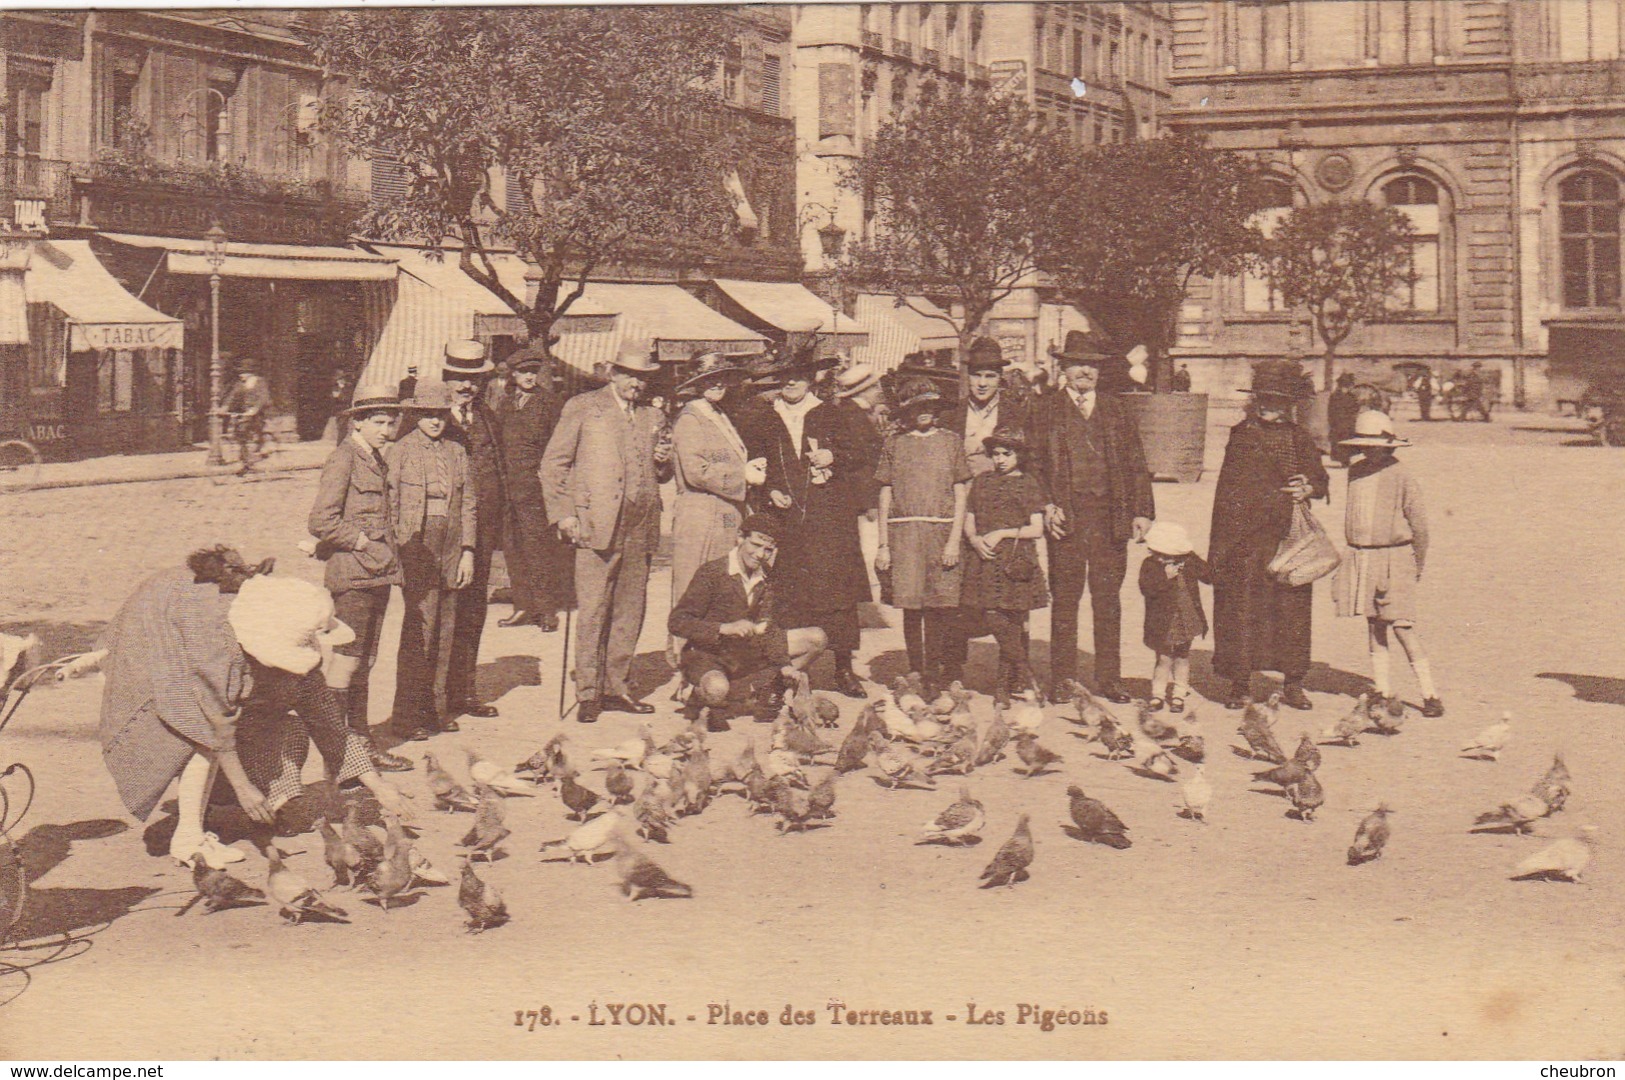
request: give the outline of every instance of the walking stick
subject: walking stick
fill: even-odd
[[[571,639],[571,624],[573,612],[573,608],[566,606],[561,655],[561,674],[559,692],[559,705],[560,721],[564,720],[568,714],[564,707],[565,687],[568,680],[568,656]],[[569,711],[573,711],[579,702],[574,702],[570,707]]]

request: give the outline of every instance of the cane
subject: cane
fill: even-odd
[[[566,607],[563,629],[563,638],[561,654],[561,674],[559,690],[559,712],[561,722],[569,715],[564,706],[565,690],[569,672],[568,663],[568,656],[571,639],[571,624],[573,612],[573,607]],[[570,711],[574,711],[578,701],[570,705]]]

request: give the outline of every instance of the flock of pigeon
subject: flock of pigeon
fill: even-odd
[[[1005,760],[1026,780],[1055,773],[1063,757],[1039,741],[1049,716],[1030,693],[979,718],[971,709],[973,694],[956,682],[927,703],[917,677],[906,676],[864,707],[842,741],[830,742],[823,733],[840,728],[840,708],[802,683],[790,693],[761,753],[752,736],[732,759],[708,749],[706,715],[661,744],[646,723],[635,737],[612,747],[578,749],[563,732],[510,770],[468,751],[467,785],[427,753],[422,763],[435,810],[473,815],[462,848],[458,897],[471,933],[499,927],[509,919],[505,900],[473,867],[505,856],[507,801],[553,788],[573,825],[565,835],[540,845],[546,860],[588,863],[612,857],[627,900],[689,898],[695,891],[652,860],[644,843],[667,844],[682,819],[703,813],[720,797],[738,795],[754,814],[769,816],[780,835],[830,827],[836,819],[837,779],[864,770],[887,790],[936,790],[940,777],[957,777],[957,799],[921,827],[916,843],[960,847],[978,842],[988,818],[966,778]],[[1208,751],[1194,711],[1171,722],[1137,701],[1132,725],[1075,681],[1067,683],[1073,735],[1100,748],[1095,757],[1120,764],[1138,776],[1179,785],[1178,816],[1205,825],[1214,789],[1203,771]],[[1306,732],[1289,757],[1275,735],[1280,697],[1245,705],[1231,751],[1264,767],[1252,779],[1278,787],[1290,805],[1288,816],[1310,824],[1327,799],[1320,778],[1323,745],[1357,746],[1362,735],[1397,735],[1407,719],[1403,703],[1359,697],[1352,710],[1314,740]],[[384,911],[417,886],[451,884],[414,845],[407,825],[385,813],[382,830],[363,826],[353,805],[339,824],[317,820],[332,888],[366,889]],[[200,867],[193,873],[196,890],[207,911],[270,901],[289,922],[348,918],[323,892],[286,865],[287,854],[270,845],[266,888],[260,891],[222,871]],[[1571,778],[1559,751],[1534,788],[1478,816],[1471,831],[1527,834],[1534,823],[1565,808]],[[1065,788],[1071,838],[1120,850],[1132,847],[1129,826],[1109,807],[1073,782]],[[1591,857],[1596,829],[1588,825],[1519,862],[1511,877],[1580,881]],[[981,873],[982,888],[1009,887],[1028,879],[1035,853],[1030,814],[1022,812],[1012,834]],[[1381,803],[1360,821],[1346,856],[1349,867],[1379,859],[1391,836],[1390,807]],[[1513,735],[1506,715],[1459,749],[1464,758],[1495,762]]]

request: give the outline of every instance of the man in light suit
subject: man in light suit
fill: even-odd
[[[658,543],[662,505],[658,486],[672,476],[671,449],[664,416],[656,409],[638,403],[650,375],[659,369],[645,348],[628,343],[609,370],[609,385],[567,401],[539,466],[548,518],[576,548],[575,573],[579,607],[575,671],[580,723],[593,723],[603,711],[651,714],[655,707],[632,699],[627,680],[644,617],[649,566]]]

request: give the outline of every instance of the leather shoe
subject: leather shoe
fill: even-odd
[[[500,627],[513,627],[531,624],[536,621],[536,616],[528,611],[520,610],[515,610],[509,617],[499,620],[497,624]]]
[[[498,716],[499,712],[496,707],[486,704],[475,703],[470,701],[451,705],[450,710],[453,715],[468,716],[478,718],[493,718]]]
[[[1308,698],[1301,685],[1295,684],[1287,684],[1283,689],[1280,703],[1297,710],[1307,711],[1313,708],[1312,701]]]
[[[598,721],[602,708],[600,701],[596,699],[580,700],[577,707],[576,719],[579,723],[590,724]]]
[[[404,741],[427,741],[431,736],[433,732],[418,724],[403,724],[397,723],[391,725],[392,733]]]
[[[654,713],[657,709],[652,705],[620,696],[608,696],[598,699],[599,711],[627,713],[637,715],[646,715]]]
[[[435,730],[440,733],[455,733],[460,731],[461,729],[455,718],[448,716],[437,723]]]
[[[369,744],[368,751],[369,761],[378,772],[408,772],[413,771],[415,767],[412,761],[400,756],[392,754],[379,748],[375,745]]]
[[[542,633],[553,633],[558,631],[559,627],[559,621],[556,615],[551,613],[543,613],[537,617],[536,622]]]
[[[855,698],[867,698],[867,693],[862,683],[852,670],[848,669],[836,671],[835,682],[835,688],[837,692],[844,696]]]
[[[1113,703],[1122,704],[1128,703],[1131,699],[1131,695],[1119,684],[1115,683],[1103,684],[1096,692],[1097,696]]]

